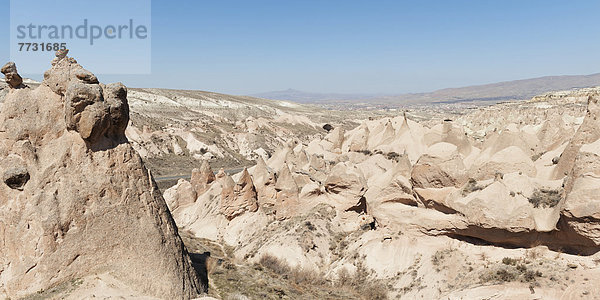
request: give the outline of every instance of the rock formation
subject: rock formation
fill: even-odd
[[[450,299],[493,298],[509,299],[550,298],[595,298],[597,289],[592,282],[600,277],[597,266],[600,249],[600,133],[598,96],[591,96],[588,102],[587,114],[582,107],[586,104],[578,102],[566,109],[563,102],[545,103],[517,102],[470,110],[456,120],[431,120],[431,127],[412,121],[405,116],[364,120],[354,129],[343,132],[340,126],[306,144],[296,140],[285,142],[266,163],[258,158],[256,166],[230,177],[224,173],[191,205],[174,211],[178,225],[193,232],[198,237],[233,246],[236,259],[259,265],[263,255],[271,255],[299,270],[317,270],[332,281],[343,280],[345,272],[358,276],[365,270],[372,270],[371,277],[386,283],[388,295],[398,298]],[[184,195],[188,186],[181,182],[164,195]],[[215,207],[215,197],[220,196],[222,205]],[[259,206],[252,201],[256,194]]]
[[[64,52],[58,54],[51,68],[44,75],[44,82],[37,89],[20,89],[21,81],[13,64],[1,69],[13,89],[7,95],[0,114],[0,173],[4,176],[0,187],[0,244],[4,245],[0,250],[0,297],[20,298],[62,283],[99,274],[107,274],[130,287],[141,295],[172,299],[191,299],[204,290],[193,268],[170,213],[151,176],[138,155],[128,143],[124,133],[128,120],[127,89],[121,84],[101,85],[93,74],[83,68]]]
[[[275,185],[276,181],[274,173],[270,170],[263,159],[259,157],[257,160],[257,163],[252,172],[252,178],[257,191],[257,195],[259,204],[262,205],[268,204],[269,205],[275,205],[276,195]]]
[[[216,180],[215,175],[208,162],[208,161],[204,160],[200,169],[193,169],[190,182],[193,187],[195,191],[198,195],[204,193],[208,188],[212,182]]]
[[[22,77],[18,74],[16,66],[14,62],[7,62],[0,70],[5,76],[6,82],[9,86],[11,88],[15,89],[24,87]]]
[[[226,176],[223,180],[223,190],[221,200],[221,211],[229,221],[245,212],[256,212],[258,208],[257,194],[251,177],[246,168],[244,169],[240,178],[236,185],[231,178],[232,177]]]
[[[275,189],[277,191],[276,200],[276,206],[275,206],[277,218],[281,220],[287,218],[292,217],[295,213],[299,204],[298,200],[299,190],[298,186],[291,173],[287,164],[284,164],[277,178]]]

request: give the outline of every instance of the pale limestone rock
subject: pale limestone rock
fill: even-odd
[[[494,178],[497,173],[505,174],[515,172],[524,174],[530,177],[535,177],[537,173],[535,166],[529,155],[525,153],[522,149],[516,146],[509,146],[497,152],[490,157],[480,161],[479,163],[475,163],[469,172],[470,177],[480,180]],[[488,153],[482,153],[482,156],[486,155]]]
[[[204,193],[216,179],[215,175],[208,162],[208,161],[204,160],[202,164],[200,169],[196,169],[196,168],[192,170],[191,178],[190,182],[194,189],[197,194],[199,195]]]
[[[350,138],[345,140],[347,143],[347,151],[359,151],[368,150],[368,142],[370,131],[367,125],[363,122],[356,130],[356,132],[352,132]]]
[[[113,127],[109,106],[101,101],[102,87],[96,84],[84,84],[70,72],[80,68],[72,59],[63,56],[46,75],[47,80],[36,89],[13,89],[7,95],[0,114],[0,174],[7,175],[9,182],[0,184],[0,244],[6,246],[0,248],[0,297],[20,298],[75,279],[108,272],[116,279],[142,295],[172,299],[189,299],[199,294],[203,289],[193,268],[171,215],[151,176],[139,156],[126,141],[122,132],[109,133],[101,126]],[[92,118],[80,113],[99,103],[103,105]],[[69,130],[66,120],[71,120],[79,132]],[[123,120],[126,109],[121,109],[116,119]],[[68,117],[65,105],[73,108]],[[71,91],[68,98],[62,96],[67,91]],[[110,120],[98,123],[92,120]],[[75,106],[66,105],[69,100]],[[128,103],[122,102],[122,108]]]
[[[439,188],[455,186],[461,186],[466,180],[466,168],[463,163],[462,158],[458,152],[454,151],[448,155],[432,156],[428,154],[422,156],[413,167],[411,174],[411,180],[415,187],[420,188]]]
[[[329,175],[324,183],[325,189],[329,195],[336,199],[338,203],[345,207],[344,210],[357,203],[364,195],[368,188],[367,182],[359,168],[349,163],[341,162],[333,167]]]
[[[573,138],[561,156],[557,168],[558,172],[569,170],[565,186],[566,198],[562,212],[566,222],[576,233],[589,241],[591,245],[596,247],[600,246],[600,143],[600,96],[590,96],[588,100],[588,107],[586,117]]]
[[[188,206],[192,204],[196,201],[198,195],[194,189],[191,183],[184,179],[179,179],[178,183],[174,186],[166,190],[163,196],[171,212],[175,211],[179,208]]]
[[[276,218],[282,220],[294,216],[297,210],[299,203],[298,194],[299,196],[299,189],[286,163],[284,164],[280,172],[279,172],[275,186],[275,190],[277,191],[275,208],[276,210]]]
[[[72,59],[67,56],[46,72],[43,84],[49,87],[56,93],[65,97],[65,120],[67,124],[67,129],[79,132],[82,138],[97,148],[110,147],[111,141],[120,141],[125,139],[125,132],[129,119],[129,113],[126,87],[119,83],[106,85],[100,85],[96,77],[90,72],[84,69]]]
[[[261,205],[275,205],[277,193],[275,189],[275,185],[276,181],[274,173],[270,170],[263,159],[260,157],[258,157],[256,166],[252,169],[252,179],[256,188],[257,192],[258,203]]]
[[[7,62],[0,70],[5,76],[6,82],[9,86],[9,87],[13,89],[20,88],[24,87],[22,78],[18,73],[16,66],[14,62]]]
[[[329,142],[331,143],[331,148],[327,150],[339,153],[341,150],[344,140],[345,131],[344,129],[340,127],[336,127],[326,135],[324,139]]]
[[[246,212],[256,212],[258,209],[257,193],[253,183],[252,178],[246,169],[244,169],[237,184],[232,185],[233,180],[228,175],[223,181],[223,189],[221,201],[221,211],[229,221]]]
[[[216,179],[221,179],[226,177],[227,175],[224,169],[225,168],[220,168],[216,175],[215,174]]]

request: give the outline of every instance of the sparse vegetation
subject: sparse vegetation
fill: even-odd
[[[469,179],[465,186],[463,187],[462,191],[462,195],[465,196],[471,193],[476,191],[483,190],[485,187],[478,184],[476,180],[472,178],[469,178]]]
[[[431,258],[432,264],[437,267],[439,267],[451,254],[454,250],[449,248],[442,250],[438,250]],[[440,270],[439,268],[435,269],[439,272]]]
[[[368,280],[369,272],[360,262],[357,264],[357,268],[354,274],[350,274],[346,268],[343,268],[338,271],[336,285],[343,287],[348,287],[357,290],[365,290],[364,295],[369,299],[379,300],[388,299],[387,295],[388,289],[384,284],[379,281]]]
[[[519,280],[522,282],[535,282],[537,278],[543,276],[542,272],[538,270],[533,270],[527,267],[528,260],[520,259],[516,259],[508,257],[504,257],[501,262],[501,265],[492,268],[480,278],[482,282],[510,282]]]
[[[367,156],[371,156],[372,154],[373,153],[369,150],[358,150],[354,152],[361,153]]]
[[[83,280],[78,278],[58,284],[51,288],[45,290],[41,290],[37,292],[22,299],[40,300],[45,299],[50,299],[55,297],[59,295],[67,295],[76,290],[79,286],[83,284]]]
[[[516,265],[516,264],[518,260],[516,259],[511,258],[507,257],[505,257],[502,259],[502,263],[506,265],[512,265],[512,266]]]
[[[291,269],[288,264],[274,256],[269,254],[267,254],[260,257],[259,263],[261,266],[270,270],[277,274],[281,275],[288,274],[290,273]]]
[[[386,154],[386,158],[390,160],[399,161],[397,160],[401,157],[400,156],[398,153],[394,152],[390,152]]]
[[[292,282],[297,285],[305,285],[318,286],[330,288],[333,285],[348,288],[359,293],[364,293],[364,299],[387,299],[387,289],[385,285],[377,281],[373,281],[368,278],[369,272],[363,265],[359,263],[354,274],[350,274],[344,267],[338,273],[338,280],[334,283],[326,279],[324,275],[315,270],[309,270],[298,267],[291,267],[284,261],[270,254],[265,254],[260,259],[258,264],[265,269],[283,277],[283,278]]]
[[[545,208],[551,208],[556,206],[561,201],[562,197],[562,192],[559,190],[540,189],[536,189],[532,195],[532,196],[528,198],[529,202],[536,208],[540,207]]]

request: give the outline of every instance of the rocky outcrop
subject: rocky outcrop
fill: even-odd
[[[415,187],[420,188],[441,188],[461,185],[466,180],[466,171],[463,162],[457,152],[456,154],[445,157],[426,155],[421,156],[415,165],[413,166],[411,174],[411,180]]]
[[[355,129],[356,133],[350,136],[350,138],[345,140],[344,145],[345,151],[362,151],[367,150],[367,145],[369,137],[370,132],[368,127],[366,123],[362,123],[357,129]]]
[[[95,75],[81,67],[73,58],[58,56],[53,62],[52,68],[44,74],[44,84],[56,93],[65,97],[65,118],[67,129],[77,131],[85,141],[96,147],[109,147],[112,141],[120,142],[125,139],[124,131],[129,121],[129,110],[127,102],[127,91],[124,85],[117,83],[106,85],[101,85]]]
[[[560,159],[554,173],[554,179],[560,179],[567,175],[571,175],[565,188],[568,193],[571,189],[573,180],[577,174],[572,174],[580,148],[585,144],[589,144],[594,142],[600,138],[600,96],[588,96],[588,108],[583,122],[563,152],[560,156]]]
[[[566,197],[562,213],[565,224],[576,233],[592,241],[600,249],[600,122],[600,96],[589,96],[588,101],[588,107],[586,117],[573,138],[561,156],[558,163],[556,177],[562,172],[568,173],[565,184]]]
[[[278,175],[275,189],[277,193],[276,198],[276,204],[275,206],[277,219],[282,220],[294,216],[296,212],[299,201],[298,197],[299,195],[299,188],[292,175],[287,164],[284,165]]]
[[[471,177],[480,180],[494,178],[498,173],[503,174],[519,172],[527,175],[530,177],[536,177],[537,171],[530,157],[520,148],[516,146],[509,146],[497,152],[490,157],[486,157],[473,165],[469,173]]]
[[[257,193],[250,175],[246,169],[244,169],[237,184],[235,184],[232,178],[228,176],[222,179],[222,183],[223,187],[221,201],[221,212],[229,221],[246,212],[256,212],[258,209]]]
[[[275,185],[276,181],[274,173],[270,170],[263,159],[259,157],[257,160],[257,163],[252,172],[252,178],[257,191],[257,195],[258,201],[260,205],[274,205],[276,200],[276,194]]]
[[[332,168],[332,169],[324,184],[326,192],[336,199],[342,204],[348,207],[356,204],[364,195],[368,187],[367,182],[363,174],[358,167],[345,163],[339,163]]]
[[[35,89],[12,89],[7,95],[0,114],[0,174],[4,175],[0,187],[0,244],[4,245],[0,250],[0,297],[19,298],[75,279],[98,274],[110,274],[142,295],[172,299],[192,299],[203,290],[165,202],[139,156],[127,142],[123,134],[128,118],[128,112],[125,87],[119,84],[103,86],[73,59],[60,54],[46,73],[44,83]]]
[[[344,141],[345,130],[344,129],[340,127],[336,127],[336,128],[329,132],[325,137],[325,141],[327,141],[331,143],[330,147],[330,151],[339,153],[340,152],[341,152],[342,145]]]
[[[22,78],[18,73],[16,66],[14,62],[7,62],[0,70],[5,76],[6,83],[10,86],[8,87],[15,89],[24,87]]]
[[[194,203],[197,199],[198,195],[193,187],[191,183],[181,178],[176,185],[172,188],[165,191],[164,196],[166,202],[171,212],[172,212],[181,207],[185,207],[190,205]]]
[[[197,195],[203,194],[209,188],[211,183],[215,181],[216,179],[215,175],[208,162],[208,161],[204,160],[202,164],[200,169],[193,169],[192,171],[191,178],[190,182]]]

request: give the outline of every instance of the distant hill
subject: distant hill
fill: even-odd
[[[298,90],[292,89],[285,90],[260,93],[250,95],[250,96],[267,99],[278,100],[285,100],[292,101],[300,103],[312,103],[324,101],[351,100],[360,100],[369,99],[381,96],[382,95],[370,94],[353,94],[331,93],[320,93],[306,92]]]
[[[256,94],[252,96],[264,98],[293,101],[303,103],[322,103],[326,104],[339,103],[361,103],[397,105],[410,104],[447,103],[479,101],[489,101],[494,102],[510,100],[525,100],[537,95],[553,91],[566,90],[577,88],[600,86],[600,73],[587,75],[547,76],[538,78],[501,82],[497,83],[464,87],[443,89],[432,92],[380,96],[364,94],[346,94],[314,93],[304,92],[292,89],[281,91]]]

